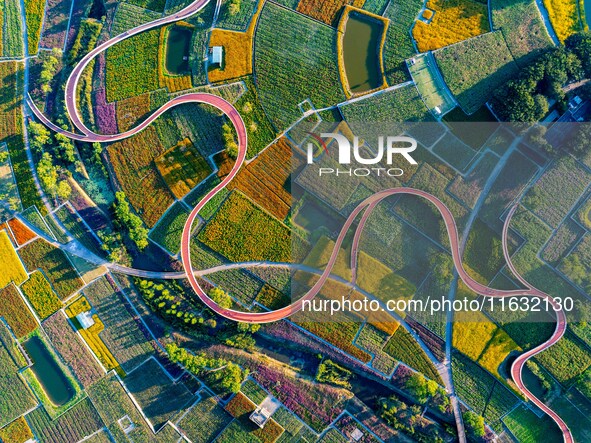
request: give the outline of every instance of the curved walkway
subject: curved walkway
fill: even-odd
[[[498,290],[490,288],[477,282],[469,276],[463,267],[456,224],[454,216],[444,203],[436,197],[424,191],[411,188],[395,188],[382,191],[370,196],[356,207],[347,219],[336,241],[328,264],[313,287],[301,298],[287,307],[269,312],[244,312],[221,308],[209,298],[199,283],[192,269],[190,244],[193,224],[201,209],[234,178],[245,160],[247,149],[247,134],[245,125],[237,110],[227,101],[215,95],[203,93],[190,93],[174,98],[157,110],[138,126],[123,133],[106,135],[94,133],[84,125],[77,111],[77,84],[84,69],[93,58],[104,50],[125,39],[154,27],[184,19],[195,13],[205,6],[209,0],[197,0],[175,14],[134,28],[115,37],[100,45],[87,54],[73,70],[66,84],[66,106],[70,117],[76,128],[81,131],[82,135],[61,129],[46,118],[28,96],[28,103],[35,115],[50,128],[73,139],[91,142],[111,142],[127,138],[143,130],[168,109],[183,103],[195,102],[209,104],[219,109],[230,119],[236,130],[239,148],[237,159],[230,173],[196,205],[190,214],[182,232],[181,256],[187,277],[193,289],[204,304],[217,313],[230,319],[238,321],[257,323],[276,321],[289,316],[301,310],[304,301],[313,299],[317,295],[330,274],[345,236],[359,214],[364,211],[362,222],[356,229],[352,254],[352,262],[356,269],[359,239],[366,221],[372,211],[381,201],[390,196],[398,194],[416,195],[429,201],[437,208],[444,220],[450,242],[453,261],[459,275],[467,286],[475,292],[486,296],[497,297],[520,296],[528,295],[548,299],[554,308],[558,308],[552,297],[528,284],[516,271],[509,257],[506,238],[511,217],[515,211],[515,206],[511,211],[505,223],[503,234],[503,248],[509,268],[527,289],[507,290]],[[525,386],[522,380],[522,369],[526,361],[538,353],[550,347],[560,339],[566,330],[566,316],[562,310],[557,310],[557,326],[551,338],[542,344],[518,357],[511,368],[512,376],[520,390],[555,421],[561,429],[565,443],[575,443],[570,430],[558,415],[532,394]]]

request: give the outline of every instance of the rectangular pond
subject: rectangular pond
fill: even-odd
[[[169,73],[179,75],[185,73],[189,70],[189,64],[188,60],[192,36],[192,30],[186,27],[178,26],[173,26],[168,32],[166,43],[166,60],[165,65],[166,69]]]
[[[343,57],[346,74],[349,85],[349,89],[354,93],[367,91],[379,87],[382,83],[382,78],[380,66],[380,48],[383,29],[383,23],[378,20],[363,14],[355,12],[351,12],[347,19],[343,39]]]
[[[72,385],[55,360],[45,345],[39,337],[34,336],[22,344],[33,363],[31,369],[51,402],[56,406],[60,406],[66,403],[73,398],[75,392]]]

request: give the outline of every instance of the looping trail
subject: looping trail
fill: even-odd
[[[450,242],[453,261],[460,277],[469,288],[479,294],[492,297],[531,296],[547,299],[556,311],[557,319],[556,328],[550,339],[535,348],[520,355],[511,366],[511,374],[517,386],[525,396],[551,417],[560,428],[565,443],[573,443],[574,439],[566,423],[553,411],[527,389],[522,381],[522,370],[527,360],[556,343],[565,333],[567,322],[565,313],[549,295],[533,287],[519,275],[511,261],[507,244],[507,235],[511,218],[517,207],[512,208],[505,222],[503,233],[503,250],[508,267],[525,288],[514,290],[497,290],[478,283],[467,274],[462,263],[457,227],[453,215],[444,203],[436,197],[424,191],[411,188],[393,188],[376,193],[360,203],[350,214],[338,236],[328,264],[313,287],[301,298],[290,305],[275,311],[252,313],[222,308],[210,299],[200,285],[192,270],[190,245],[193,224],[202,208],[235,177],[245,160],[247,149],[247,131],[241,116],[232,104],[218,96],[205,93],[190,93],[173,98],[157,110],[138,126],[123,133],[106,135],[95,133],[85,126],[77,111],[77,85],[84,68],[99,54],[115,44],[154,27],[184,19],[196,13],[207,4],[210,0],[197,0],[177,13],[134,28],[103,43],[86,55],[73,70],[66,84],[66,108],[74,125],[82,134],[67,131],[52,123],[36,106],[31,98],[27,96],[27,103],[38,119],[51,129],[76,140],[91,142],[112,142],[129,137],[143,130],[167,110],[182,103],[202,103],[214,106],[227,116],[236,129],[239,149],[236,161],[230,173],[196,205],[191,212],[183,229],[181,247],[181,258],[188,280],[201,301],[216,313],[236,321],[259,323],[276,321],[287,317],[301,310],[304,301],[313,299],[317,295],[329,276],[334,265],[341,245],[347,233],[360,213],[364,212],[355,232],[351,256],[352,278],[354,282],[357,275],[357,260],[360,238],[367,220],[376,206],[387,197],[398,194],[410,194],[426,199],[436,207],[443,218]]]

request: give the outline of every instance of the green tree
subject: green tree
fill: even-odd
[[[58,182],[56,193],[58,197],[62,200],[67,200],[71,197],[72,189],[68,182],[66,180],[62,180]]]
[[[149,245],[148,236],[149,230],[144,227],[141,218],[132,212],[131,208],[124,192],[120,191],[116,193],[116,200],[113,206],[116,219],[120,222],[121,225],[127,228],[130,238],[141,251]]]
[[[466,430],[469,437],[482,438],[485,434],[484,418],[472,411],[466,411],[463,415],[463,419]]]
[[[53,164],[53,158],[48,152],[44,152],[37,166],[37,170],[38,176],[45,190],[54,197],[57,188],[57,184],[58,176],[57,170]]]
[[[232,308],[232,300],[230,296],[219,287],[214,287],[209,291],[208,296],[217,304],[222,308],[227,309]]]

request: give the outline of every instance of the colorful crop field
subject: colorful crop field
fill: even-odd
[[[99,365],[75,332],[65,316],[62,312],[57,312],[42,323],[42,325],[50,340],[52,345],[59,354],[63,360],[72,370],[75,373],[76,377],[85,388],[91,385],[98,380],[104,375],[103,369]]]
[[[0,103],[0,143],[4,142],[7,144],[20,198],[24,209],[35,204],[43,212],[45,208],[38,194],[28,161],[27,152],[25,148],[23,136],[22,95],[22,83],[24,72],[24,66],[22,62],[5,61],[0,63],[0,87],[7,98]]]
[[[411,299],[416,290],[415,285],[401,276],[395,273],[389,268],[363,251],[359,254],[357,283],[360,288],[370,293],[385,302],[394,299]]]
[[[351,3],[350,0],[327,1],[325,0],[300,0],[298,5],[296,11],[309,16],[328,25],[335,25],[338,21],[342,11],[345,6]],[[353,3],[354,6],[361,6],[364,1],[354,0]]]
[[[190,409],[182,418],[178,423],[178,427],[195,443],[209,443],[232,421],[232,417],[220,406],[214,397],[209,397],[202,400]]]
[[[464,111],[469,114],[473,113],[491,98],[493,92],[510,78],[514,77],[518,73],[518,68],[509,50],[501,32],[495,31],[456,44],[439,50],[434,53],[437,62],[447,84]]]
[[[7,442],[16,443],[24,443],[29,440],[34,438],[34,437],[24,417],[20,417],[11,423],[0,430],[0,440]]]
[[[51,315],[62,307],[62,303],[52,288],[46,277],[39,271],[33,272],[28,280],[22,284],[21,289],[23,293],[27,298],[41,319],[44,319]]]
[[[3,56],[12,57],[21,57],[24,53],[24,47],[22,29],[22,18],[21,3],[17,0],[8,0],[3,3],[4,21],[4,28],[2,33],[3,41]]]
[[[173,197],[152,161],[165,150],[160,143],[154,128],[150,126],[133,137],[115,143],[109,146],[108,151],[110,161],[118,181],[135,210],[140,213],[143,221],[151,228],[174,201]],[[143,149],[138,149],[139,145]]]
[[[220,29],[216,28],[212,30],[209,46],[223,46],[225,55],[223,69],[215,68],[208,71],[208,79],[213,83],[241,77],[252,73],[252,57],[250,56],[252,52],[252,35],[247,33]]]
[[[443,385],[443,383],[437,371],[428,357],[410,333],[403,328],[399,327],[394,335],[387,342],[383,351],[395,359],[401,361],[416,370],[422,373],[427,377]]]
[[[267,1],[259,17],[254,44],[254,67],[260,100],[271,121],[278,130],[283,130],[302,115],[297,105],[308,97],[315,107],[319,108],[341,102],[345,97],[339,78],[337,56],[335,52],[337,34],[336,30]],[[303,34],[308,36],[306,45],[302,45],[300,39]],[[278,26],[284,30],[280,33],[276,32]]]
[[[486,2],[482,2],[475,0],[429,0],[426,7],[435,12],[432,19],[428,24],[420,20],[415,22],[412,33],[420,53],[441,48],[479,35],[489,31],[488,11]]]
[[[116,107],[117,125],[120,131],[126,131],[137,125],[140,122],[149,114],[152,109],[151,102],[151,93],[146,93],[121,100],[116,103]]]
[[[45,4],[45,0],[24,0],[27,33],[28,45],[28,54],[33,55],[37,53],[40,39],[41,28],[44,15]]]
[[[545,440],[550,441],[560,440],[562,438],[555,424],[547,416],[539,417],[528,408],[524,406],[520,406],[502,419],[503,422],[507,427],[513,436],[521,443],[534,443]]]
[[[27,274],[15,250],[9,237],[5,230],[1,230],[0,233],[0,287],[3,287],[7,285],[12,281],[19,285],[27,278]]]
[[[120,366],[116,359],[107,347],[99,335],[104,329],[104,325],[101,320],[96,314],[92,316],[94,323],[92,326],[86,329],[79,327],[75,318],[78,313],[90,311],[91,307],[85,297],[80,297],[67,307],[65,311],[70,320],[75,326],[92,351],[107,370],[115,369],[122,373]]]
[[[97,280],[84,288],[84,294],[97,313],[105,327],[100,335],[101,339],[125,371],[128,372],[149,357],[153,352],[152,346],[146,337],[147,331],[123,296],[120,289],[116,287],[111,277],[108,275]],[[118,309],[111,309],[116,305]]]
[[[180,413],[183,408],[189,404],[189,402],[194,401],[194,397],[183,383],[174,383],[154,359],[150,359],[127,375],[125,379],[125,384],[127,388],[139,404],[143,412],[153,425],[156,431],[165,425],[167,420]]]
[[[36,405],[37,403],[31,392],[17,373],[22,366],[17,357],[13,352],[19,352],[15,345],[10,334],[3,324],[0,323],[0,390],[2,394],[0,397],[0,428],[11,422]]]
[[[97,431],[104,426],[102,421],[99,415],[89,399],[85,398],[54,420],[53,421],[43,408],[37,408],[25,416],[35,434],[44,442],[52,443],[69,442],[78,441],[91,434]]]
[[[211,166],[193,145],[189,139],[184,139],[175,146],[164,152],[154,160],[160,174],[172,193],[177,199],[181,199],[212,172]]]
[[[182,202],[177,202],[169,208],[165,214],[150,232],[149,237],[152,240],[165,248],[173,254],[177,254],[180,250],[180,244],[182,231],[185,223],[188,217],[189,212]]]
[[[383,51],[384,74],[389,85],[392,86],[401,83],[410,79],[406,64],[406,60],[412,57],[416,52],[412,38],[409,31],[423,6],[424,2],[421,0],[406,0],[398,2],[387,2],[388,6],[382,15],[390,20],[386,35],[386,40]]]
[[[292,204],[292,197],[286,186],[289,182],[292,174],[303,162],[303,158],[294,150],[288,139],[282,138],[270,146],[252,161],[243,167],[227,188],[230,190],[237,189],[249,197],[259,205],[280,220],[285,220]]]
[[[530,209],[543,220],[553,227],[557,227],[575,204],[591,180],[591,173],[571,156],[567,156],[559,159],[552,164],[528,191],[523,200],[523,204]]]
[[[559,40],[563,43],[570,35],[583,30],[583,26],[580,15],[579,5],[583,5],[583,2],[579,2],[576,0],[544,0],[543,3],[548,13],[552,27],[557,35]]]
[[[518,0],[491,0],[492,18],[495,29],[500,29],[515,60],[522,67],[529,61],[542,51],[552,46],[552,42],[538,11],[535,0],[522,1]]]
[[[78,275],[75,269],[71,264],[64,252],[56,248],[44,240],[38,239],[29,243],[19,250],[19,254],[28,269],[32,271],[36,269],[41,269],[49,282],[61,300],[63,300],[83,286],[83,282]]]
[[[28,307],[23,300],[17,289],[13,284],[10,284],[0,290],[0,316],[6,321],[17,338],[22,338],[37,328],[38,324]]]
[[[124,40],[113,46],[107,50],[106,65],[106,85],[107,101],[112,102],[127,98],[158,89],[159,85],[158,72],[158,59],[159,29],[153,29]]]
[[[199,240],[205,244],[234,262],[257,260],[268,260],[282,262],[290,262],[300,255],[302,251],[292,251],[292,236],[289,228],[262,210],[241,193],[237,192],[232,192],[208,224],[198,235]]]
[[[542,258],[548,262],[555,266],[570,252],[575,245],[579,241],[586,231],[569,218],[562,224],[557,229],[551,239],[550,239],[542,252]]]
[[[40,46],[44,48],[64,48],[66,36],[68,29],[68,17],[70,12],[72,0],[47,0],[43,29]]]
[[[19,220],[15,218],[11,218],[8,222],[11,231],[18,245],[20,246],[36,237],[36,234],[32,231]]]

